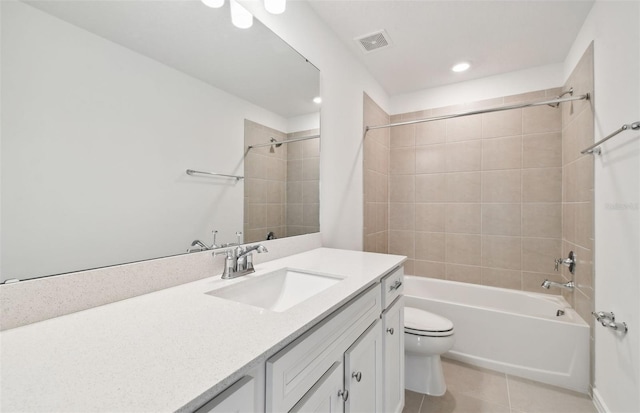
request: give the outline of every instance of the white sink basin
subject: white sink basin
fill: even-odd
[[[285,268],[226,287],[208,292],[206,294],[278,312],[283,312],[296,305],[338,283],[342,278],[323,274],[307,272],[288,268]]]

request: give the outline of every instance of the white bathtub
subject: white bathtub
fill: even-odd
[[[586,393],[589,385],[589,326],[569,305],[565,299],[561,296],[534,293],[405,275],[405,305],[423,309],[446,317],[454,323],[455,341],[454,348],[443,356],[478,366]],[[556,317],[557,310],[563,310],[566,314]]]

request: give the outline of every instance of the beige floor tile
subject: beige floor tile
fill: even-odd
[[[406,389],[405,394],[405,405],[402,413],[419,413],[423,400],[424,395],[419,393],[414,392]]]
[[[476,398],[505,406],[509,406],[509,402],[506,375],[502,373],[476,367],[450,360],[443,359],[443,369],[448,388],[453,394],[460,394]]]
[[[448,390],[444,396],[439,397],[425,396],[421,408],[420,413],[510,413],[510,407],[479,399],[462,394],[456,393]]]
[[[511,405],[514,410],[530,413],[598,413],[588,395],[583,394],[540,383],[534,382],[529,380],[507,376]]]

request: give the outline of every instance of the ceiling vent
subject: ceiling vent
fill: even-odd
[[[385,30],[380,30],[380,31],[356,38],[355,39],[362,49],[364,53],[370,53],[377,50],[391,46],[392,44],[391,40]]]

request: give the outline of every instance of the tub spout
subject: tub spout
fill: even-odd
[[[568,289],[572,289],[575,287],[575,283],[572,281],[570,281],[566,283],[560,283],[551,281],[547,279],[545,279],[541,285],[542,288],[548,289],[553,286],[556,287],[564,288]]]

